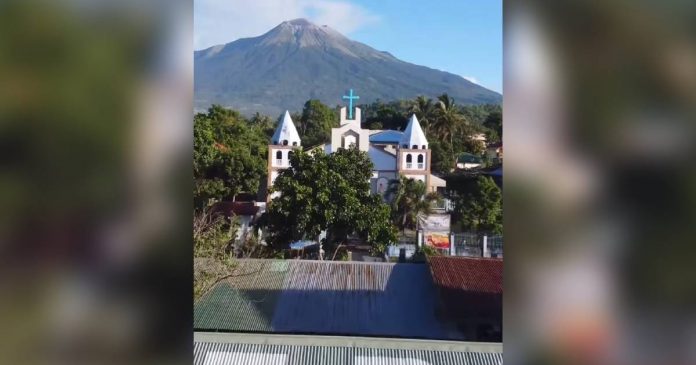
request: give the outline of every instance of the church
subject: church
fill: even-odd
[[[391,180],[397,179],[401,175],[424,182],[429,192],[444,192],[447,182],[431,173],[431,151],[425,135],[415,114],[411,115],[406,128],[403,132],[392,130],[370,130],[361,128],[361,109],[352,106],[353,99],[359,98],[352,95],[352,89],[349,96],[343,97],[349,100],[349,107],[340,108],[340,126],[332,129],[330,143],[311,147],[309,151],[331,154],[341,148],[355,147],[367,153],[374,166],[370,183],[372,193],[384,194]],[[294,149],[302,149],[302,142],[288,110],[286,111],[278,124],[268,149],[268,174],[267,187],[270,188],[280,172],[290,166],[289,157]],[[275,197],[277,192],[267,198],[269,200]]]

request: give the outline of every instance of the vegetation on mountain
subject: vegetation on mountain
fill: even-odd
[[[503,99],[500,94],[468,81],[457,75],[402,61],[385,52],[378,51],[364,44],[349,39],[329,27],[315,25],[305,20],[293,20],[281,24],[261,36],[244,39],[194,52],[194,79],[195,107],[202,110],[214,103],[232,107],[247,115],[257,112],[277,117],[286,109],[298,109],[309,99],[317,99],[330,106],[340,102],[346,88],[351,87],[359,92],[361,102],[370,103],[380,100],[406,100],[422,94],[432,97],[445,92],[462,104],[498,103]],[[383,128],[392,128],[385,123]]]

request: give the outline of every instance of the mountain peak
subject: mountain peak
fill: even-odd
[[[240,109],[244,113],[260,112],[277,115],[286,109],[299,110],[308,99],[318,99],[330,105],[343,103],[341,96],[347,86],[361,91],[360,103],[369,103],[378,99],[387,101],[413,98],[421,94],[432,98],[445,92],[463,104],[500,102],[502,96],[480,86],[469,83],[459,76],[402,61],[386,52],[381,52],[365,44],[351,40],[329,26],[316,25],[306,19],[286,20],[260,36],[240,39],[222,46],[218,46],[196,53],[194,61],[194,84],[197,107],[207,108],[212,102]]]
[[[260,37],[262,45],[276,45],[293,44],[301,48],[306,47],[331,47],[343,49],[343,53],[351,53],[347,51],[349,40],[340,33],[327,26],[318,26],[304,18],[292,19],[294,20],[285,21]]]
[[[287,24],[299,26],[310,26],[314,25],[315,26],[313,23],[308,20],[304,18],[298,18],[296,19],[291,20],[287,21],[285,21],[281,24]]]

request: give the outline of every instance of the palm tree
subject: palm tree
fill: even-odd
[[[459,108],[455,103],[454,99],[450,97],[446,93],[439,96],[437,101],[435,104],[435,119],[433,128],[439,140],[449,140],[452,150],[455,161],[457,157],[454,153],[453,142],[454,136],[464,129],[469,123]]]
[[[432,192],[428,193],[425,183],[402,176],[397,180],[392,180],[388,189],[386,195],[391,201],[393,216],[396,225],[400,227],[403,231],[407,228],[413,228],[417,230],[418,216],[432,214],[433,208],[433,203],[440,200],[439,194]]]
[[[427,137],[429,134],[430,127],[433,117],[434,107],[432,99],[426,97],[420,94],[417,98],[412,101],[409,110],[409,114],[415,114],[424,130]]]

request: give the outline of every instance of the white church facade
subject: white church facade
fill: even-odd
[[[360,150],[366,152],[374,165],[371,181],[371,192],[379,194],[384,194],[391,180],[398,179],[399,175],[424,182],[429,192],[443,191],[447,185],[443,179],[431,174],[431,151],[425,135],[415,114],[410,117],[406,128],[403,132],[391,130],[370,130],[361,128],[361,109],[356,107],[354,116],[346,107],[341,107],[340,112],[340,126],[332,129],[330,143],[312,147],[310,151],[330,154],[341,148],[347,148],[354,146]],[[302,148],[300,137],[288,111],[286,111],[279,123],[269,145],[268,152],[268,189],[272,186],[280,171],[290,166],[289,159],[294,149]],[[271,199],[277,195],[270,195],[267,200]]]

